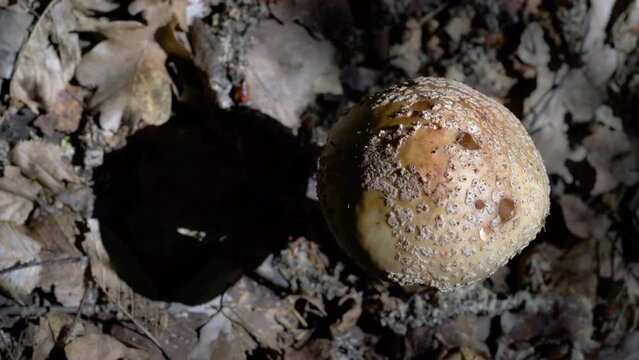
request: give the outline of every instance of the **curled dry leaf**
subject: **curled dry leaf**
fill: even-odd
[[[9,166],[4,169],[4,176],[0,178],[0,220],[14,222],[23,225],[33,208],[33,201],[41,190],[41,186],[22,175],[19,168],[14,166]]]
[[[57,145],[36,140],[19,142],[11,151],[11,161],[21,169],[24,174],[32,179],[36,180],[54,193],[62,192],[65,188],[65,182],[80,183],[81,179],[75,172],[69,162],[65,159],[61,148]]]
[[[15,70],[10,86],[10,92],[12,97],[25,103],[32,111],[37,112],[39,107],[43,107],[47,110],[54,108],[59,93],[65,89],[72,78],[76,67],[80,60],[81,54],[78,35],[72,31],[76,30],[76,20],[71,2],[67,0],[60,0],[51,2],[35,26],[16,63]]]
[[[0,269],[6,269],[12,266],[40,260],[39,254],[42,247],[31,238],[23,227],[8,222],[0,221]],[[16,270],[0,275],[0,287],[10,294],[13,297],[20,300],[28,296],[35,287],[40,279],[41,268],[38,266],[34,266]]]
[[[138,128],[140,120],[152,125],[161,125],[169,119],[171,112],[171,80],[165,67],[166,54],[154,39],[154,35],[160,24],[145,26],[136,22],[115,22],[107,26],[97,29],[108,38],[97,45],[82,58],[77,70],[76,77],[83,86],[97,89],[88,105],[96,112],[100,112],[100,125],[104,129],[115,133],[124,123],[132,129]]]

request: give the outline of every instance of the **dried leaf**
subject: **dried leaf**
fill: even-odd
[[[224,301],[228,306],[225,315],[235,321],[239,322],[252,338],[258,341],[262,347],[266,347],[278,350],[282,348],[282,342],[289,342],[285,345],[290,345],[293,341],[293,339],[284,340],[286,336],[285,327],[277,320],[290,314],[293,309],[289,303],[282,300],[266,287],[261,285],[246,277],[242,277],[226,294]]]
[[[607,192],[615,188],[620,181],[611,171],[611,166],[613,159],[617,158],[621,155],[629,155],[630,151],[633,150],[633,146],[624,132],[621,124],[621,119],[615,118],[611,109],[607,106],[600,106],[595,113],[595,117],[601,124],[594,124],[592,134],[583,139],[583,145],[588,150],[587,161],[596,169],[596,179],[595,184],[591,192],[593,196]],[[632,165],[625,170],[632,171]],[[637,171],[636,163],[633,170]]]
[[[342,94],[342,89],[339,80],[339,71],[335,63],[335,49],[328,41],[314,39],[299,25],[286,21],[282,25],[274,20],[268,19],[260,22],[255,29],[253,46],[246,53],[247,69],[245,79],[248,85],[249,99],[248,105],[276,119],[286,126],[296,129],[301,125],[300,116],[309,103],[314,100],[316,93]]]
[[[25,103],[32,111],[37,112],[39,107],[43,107],[47,110],[54,108],[59,93],[63,91],[74,75],[75,69],[80,60],[81,54],[78,35],[72,31],[76,30],[76,20],[70,0],[56,0],[49,5],[35,26],[17,61],[14,75],[11,81],[10,92],[12,97]]]
[[[85,13],[91,14],[95,12],[102,13],[107,13],[117,9],[121,5],[109,0],[71,0],[73,4],[74,8]]]
[[[75,172],[69,162],[65,159],[61,148],[55,144],[47,143],[37,140],[19,142],[11,151],[11,161],[18,166],[25,175],[35,180],[55,193],[62,192],[65,188],[65,182],[80,183],[81,179]]]
[[[330,326],[330,330],[333,337],[336,338],[349,332],[357,323],[361,315],[362,311],[362,295],[354,292],[342,298],[338,303],[338,305],[343,306],[346,301],[352,301],[352,305],[341,317],[338,321]]]
[[[82,247],[90,258],[91,273],[96,284],[121,311],[126,311],[131,320],[135,322],[137,326],[144,327],[142,331],[146,331],[152,336],[156,337],[166,328],[167,313],[160,310],[156,304],[150,300],[138,294],[119,278],[112,264],[108,253],[105,248],[100,235],[99,223],[94,219],[89,219],[88,224],[89,232],[85,234],[85,239],[82,243]]]
[[[404,43],[394,45],[390,50],[391,59],[391,64],[403,70],[410,77],[416,76],[421,67],[422,57],[422,25],[414,19],[410,19],[405,25],[410,36]]]
[[[564,162],[577,154],[570,148],[566,133],[568,126],[565,119],[568,113],[574,122],[586,122],[591,120],[594,112],[606,99],[606,84],[614,72],[615,65],[619,58],[618,53],[609,46],[603,44],[603,40],[596,37],[588,41],[594,44],[584,56],[585,66],[578,68],[570,68],[564,64],[555,73],[548,68],[548,62],[550,58],[549,47],[545,42],[542,26],[534,22],[529,24],[522,36],[517,53],[522,61],[537,68],[537,88],[524,102],[524,121],[541,153],[548,172],[560,175],[568,183],[573,182],[573,177]]]
[[[632,3],[628,3],[627,7],[623,13],[619,17],[612,27],[611,31],[612,35],[612,41],[617,49],[623,50],[624,52],[629,53],[636,49],[639,42],[639,35],[636,30],[639,25],[639,6]]]
[[[463,36],[469,33],[472,29],[471,24],[472,20],[475,14],[471,6],[467,7],[456,7],[452,10],[455,12],[449,21],[444,27],[444,30],[448,35],[454,43],[459,43]]]
[[[158,340],[161,343],[166,354],[169,359],[187,359],[189,354],[194,348],[198,341],[197,331],[208,319],[207,315],[203,322],[196,317],[192,318],[187,313],[184,317],[181,313],[179,317],[170,317],[165,330],[159,335]],[[139,331],[129,324],[115,325],[111,330],[111,334],[126,345],[146,350],[151,355],[150,359],[164,359],[163,355],[155,344],[146,337],[141,335]]]
[[[234,323],[220,312],[199,330],[199,339],[198,343],[189,356],[188,360],[212,360],[217,359],[242,360],[246,359],[246,352],[255,349],[258,345],[240,325]]]
[[[550,48],[544,38],[544,34],[542,26],[538,23],[532,21],[526,28],[522,34],[519,45],[516,52],[517,56],[526,64],[536,67],[545,67],[550,59]]]
[[[40,260],[39,254],[41,246],[31,238],[23,227],[8,222],[0,221],[0,269],[6,269],[12,266]],[[0,276],[0,287],[6,291],[13,297],[20,300],[30,294],[40,280],[41,269],[38,265],[25,268],[9,272]]]
[[[126,359],[128,360],[147,359],[148,355],[145,351],[129,348],[111,336],[103,334],[88,334],[70,342],[64,349],[67,360],[81,360],[90,359],[113,360]]]
[[[612,223],[610,219],[603,214],[596,213],[592,210],[578,197],[572,194],[565,194],[560,196],[559,203],[562,209],[566,225],[570,232],[579,237],[586,239],[592,237],[599,239],[603,239]]]
[[[37,127],[41,129],[44,134],[50,137],[57,131],[64,133],[70,133],[75,132],[78,128],[82,113],[84,109],[83,104],[84,97],[87,95],[85,90],[77,86],[69,85],[65,90],[58,93],[56,100],[52,107],[47,114],[41,115],[34,123]]]
[[[491,322],[491,317],[464,316],[460,316],[453,320],[439,327],[436,333],[436,337],[448,348],[467,347],[487,358],[490,356],[490,351],[484,342],[490,334]]]
[[[24,223],[33,209],[33,201],[41,190],[41,187],[35,182],[30,180],[22,175],[19,168],[14,166],[9,166],[4,169],[4,176],[0,178],[0,220],[5,221],[11,221],[20,224]]]
[[[50,214],[35,219],[29,226],[32,238],[42,246],[40,256],[43,260],[76,258],[83,255],[74,245],[75,237],[80,233],[75,224],[79,219],[77,215],[68,210],[64,209],[58,214]],[[52,291],[58,302],[65,306],[78,306],[85,292],[84,275],[87,264],[85,261],[73,261],[75,262],[48,265],[47,271],[42,275],[38,286],[47,291]]]
[[[38,320],[37,324],[33,323],[29,323],[25,332],[24,345],[30,347],[32,352],[30,359],[35,360],[43,360],[48,359],[51,351],[55,345],[55,340],[54,335],[51,330],[49,322],[45,316],[41,316]]]
[[[597,359],[605,360],[609,359],[630,360],[635,360],[639,358],[639,331],[635,331],[637,330],[625,333],[618,347],[608,347],[603,349],[599,353]]]
[[[84,186],[74,185],[75,186],[70,186],[64,191],[57,194],[55,200],[70,207],[72,210],[86,218],[90,218],[93,214],[93,210],[95,199],[92,188],[88,186]]]
[[[97,45],[82,58],[77,70],[76,77],[83,86],[97,89],[89,104],[93,110],[100,113],[100,125],[104,129],[115,133],[124,123],[132,129],[136,129],[140,120],[152,125],[160,125],[169,120],[171,112],[171,81],[164,64],[167,55],[154,40],[155,31],[162,23],[145,26],[136,22],[117,22],[98,30],[108,38]]]
[[[33,20],[33,16],[29,14],[24,14],[6,9],[0,8],[0,78],[10,79],[13,69],[17,54],[24,40],[28,34],[28,28]]]

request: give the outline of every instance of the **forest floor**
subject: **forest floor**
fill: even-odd
[[[499,0],[306,0],[290,1],[227,0],[138,0],[125,4],[101,0],[0,0],[0,358],[5,359],[395,359],[639,359],[639,2],[635,0]],[[422,75],[457,79],[499,100],[522,120],[542,154],[551,182],[551,212],[544,229],[524,251],[484,282],[445,293],[395,286],[367,275],[341,252],[327,229],[317,203],[315,177],[318,154],[338,116],[366,96],[396,82]]]

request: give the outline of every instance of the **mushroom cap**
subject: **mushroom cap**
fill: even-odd
[[[441,78],[421,77],[376,93],[355,106],[334,125],[321,156],[318,177],[318,195],[325,218],[341,247],[361,266],[374,275],[387,278],[402,285],[421,284],[445,291],[484,279],[498,269],[528,244],[540,230],[549,211],[549,182],[540,154],[520,121],[500,103],[461,83]]]

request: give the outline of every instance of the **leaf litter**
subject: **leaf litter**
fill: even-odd
[[[601,358],[635,358],[639,323],[639,247],[635,241],[639,230],[639,133],[634,119],[639,101],[639,8],[636,1],[566,1],[558,3],[524,0],[496,2],[390,1],[265,2],[248,0],[218,1],[134,1],[127,7],[111,1],[55,0],[44,4],[0,1],[0,79],[0,132],[0,357],[39,359],[63,353],[68,359],[97,358],[163,359],[328,358],[358,359],[436,357],[444,359]],[[522,120],[541,151],[552,182],[553,209],[544,231],[535,242],[486,282],[443,294],[417,288],[398,288],[368,276],[349,262],[323,230],[318,212],[300,212],[288,222],[304,225],[251,269],[239,274],[218,296],[197,306],[148,298],[122,279],[118,257],[94,213],[94,172],[113,151],[129,146],[127,141],[156,127],[192,121],[179,116],[182,107],[202,107],[212,114],[207,126],[223,126],[224,109],[242,109],[276,121],[299,145],[301,154],[316,151],[340,113],[372,91],[416,75],[445,76],[462,81],[506,103]],[[208,235],[191,239],[207,247],[217,228],[185,223],[183,227]],[[222,234],[215,242],[235,241]],[[306,167],[316,167],[311,156]]]

